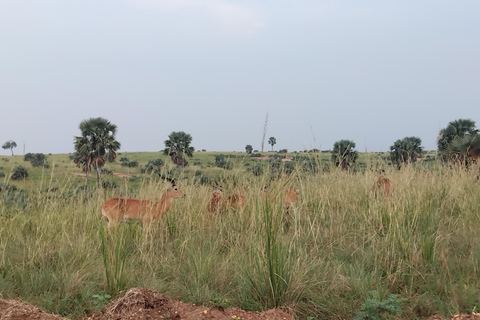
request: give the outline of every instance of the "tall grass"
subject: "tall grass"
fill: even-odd
[[[309,316],[319,319],[352,319],[371,290],[377,290],[379,301],[394,293],[410,301],[405,306],[404,319],[425,318],[436,313],[451,314],[478,310],[480,287],[479,185],[466,170],[439,167],[430,169],[407,167],[399,171],[387,170],[387,175],[397,186],[388,202],[381,198],[375,198],[372,189],[377,176],[372,172],[349,174],[331,167],[330,172],[306,173],[298,170],[289,175],[276,175],[273,181],[267,173],[258,177],[242,170],[223,171],[225,192],[243,192],[248,200],[244,209],[223,213],[212,218],[205,208],[212,192],[211,187],[194,183],[194,179],[185,177],[176,181],[188,197],[174,200],[171,209],[145,233],[139,224],[122,224],[104,233],[106,224],[99,211],[100,204],[113,194],[156,200],[168,184],[151,177],[137,180],[133,189],[127,179],[118,190],[100,193],[68,192],[71,180],[43,179],[43,185],[30,191],[24,210],[5,205],[0,208],[0,292],[4,298],[20,298],[52,312],[75,319],[89,314],[95,310],[91,295],[107,293],[118,296],[120,290],[136,286],[147,287],[186,301],[197,303],[226,303],[252,310],[259,310],[279,306],[295,312],[301,320]],[[298,192],[298,200],[288,213],[283,212],[281,203],[282,191],[286,186],[293,186]],[[270,196],[264,196],[261,192],[266,184],[270,185]],[[52,185],[58,186],[58,190],[49,190]]]

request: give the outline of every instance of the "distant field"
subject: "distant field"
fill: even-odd
[[[109,171],[137,176],[122,178],[106,174],[102,178],[117,182],[117,188],[96,189],[96,179],[93,173],[90,193],[82,188],[85,179],[77,175],[82,172],[65,155],[49,155],[50,169],[34,168],[20,156],[0,156],[0,171],[5,173],[0,199],[0,292],[4,298],[18,298],[55,313],[75,319],[90,315],[95,309],[93,295],[109,294],[115,297],[124,289],[138,286],[153,289],[177,299],[198,304],[236,306],[249,310],[262,310],[278,306],[294,311],[298,319],[351,319],[369,297],[381,301],[393,294],[408,300],[402,304],[403,315],[399,319],[423,319],[437,313],[448,315],[478,311],[480,291],[480,215],[480,184],[476,182],[475,169],[449,168],[433,161],[422,162],[397,170],[382,159],[382,154],[361,154],[356,173],[348,173],[328,165],[329,154],[287,154],[294,159],[292,171],[285,172],[285,163],[254,159],[243,153],[224,152],[225,160],[233,162],[230,170],[215,167],[215,156],[221,153],[196,152],[180,177],[168,158],[159,153],[123,153],[118,155],[139,163],[139,168],[127,168],[116,162],[105,165]],[[124,223],[109,231],[99,209],[101,204],[113,194],[157,200],[169,184],[155,175],[140,173],[148,161],[159,158],[166,160],[161,174],[171,175],[187,197],[175,200],[170,210],[145,234],[138,223]],[[220,181],[225,193],[240,192],[247,198],[246,208],[212,217],[206,207],[213,190],[212,181]],[[382,168],[396,186],[389,202],[374,195],[373,187],[377,178],[374,168]],[[298,199],[289,212],[283,211],[281,201],[284,189],[291,186],[298,191]],[[25,181],[12,181],[7,178],[15,165],[25,165],[30,175]],[[258,165],[264,172],[255,176],[252,169]],[[264,185],[270,186],[268,196],[262,192]],[[4,184],[15,185],[17,189],[7,189]]]

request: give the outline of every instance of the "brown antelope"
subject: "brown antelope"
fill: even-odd
[[[377,181],[375,185],[374,186],[374,193],[376,198],[379,194],[383,193],[385,201],[389,201],[391,193],[395,187],[396,185],[394,182],[390,181],[390,179],[386,177],[385,172],[384,170],[379,170],[378,172],[377,170],[378,176]]]
[[[147,230],[149,225],[153,220],[157,220],[169,210],[173,198],[185,197],[185,195],[176,185],[174,180],[166,178],[171,182],[172,186],[163,193],[159,201],[125,198],[113,198],[105,202],[101,207],[101,212],[108,220],[108,226],[109,228],[114,224],[126,219],[137,220],[142,223],[144,230]]]
[[[292,206],[293,202],[296,202],[297,198],[297,192],[291,187],[290,187],[284,191],[282,199],[282,204],[285,211],[288,212]],[[264,187],[263,191],[265,196],[270,196],[270,192],[268,190],[268,186],[264,186]]]
[[[207,210],[213,214],[217,212],[220,213],[225,212],[231,209],[239,210],[244,207],[246,200],[245,196],[238,193],[234,193],[228,196],[221,193],[221,185],[216,184],[216,186],[219,190],[215,190],[215,191],[207,206]]]
[[[297,194],[295,190],[291,187],[289,187],[286,191],[284,197],[284,207],[287,212],[288,212],[291,207],[293,202],[295,202],[297,198]]]

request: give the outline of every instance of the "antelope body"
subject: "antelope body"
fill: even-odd
[[[285,211],[286,212],[288,212],[292,206],[293,203],[296,202],[297,198],[297,193],[293,187],[289,187],[289,188],[284,190],[283,192],[282,199],[282,204]],[[272,198],[273,197],[270,191],[268,191],[269,186],[264,186],[263,193],[266,197]]]
[[[284,207],[287,212],[288,212],[291,207],[293,202],[295,202],[297,198],[297,194],[295,190],[291,187],[290,187],[286,190],[284,200]]]
[[[146,200],[142,199],[120,198],[112,198],[105,202],[101,207],[101,212],[108,220],[108,227],[109,227],[123,220],[131,219],[132,220],[137,220],[141,222],[145,230],[153,220],[157,220],[169,210],[173,198],[185,197],[185,195],[175,184],[172,179],[172,187],[170,188],[164,193],[159,201]]]
[[[390,179],[385,176],[385,172],[383,170],[380,172],[378,172],[378,176],[377,181],[374,187],[374,189],[375,197],[379,196],[377,195],[383,193],[384,197],[384,199],[388,201],[390,197],[391,193],[395,187],[396,186],[394,182],[390,181]]]
[[[246,201],[245,196],[235,193],[228,196],[224,195],[217,191],[215,191],[207,206],[207,210],[212,213],[219,212],[224,212],[230,209],[234,209],[238,210],[244,207]]]

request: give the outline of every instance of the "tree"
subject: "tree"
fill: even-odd
[[[341,140],[334,143],[334,146],[332,152],[332,160],[337,167],[341,167],[344,170],[348,170],[351,165],[355,164],[355,162],[358,157],[358,153],[354,149],[356,145],[353,141],[347,140]]]
[[[246,145],[245,149],[246,149],[247,154],[251,154],[253,150],[253,149],[252,145]]]
[[[447,146],[443,152],[443,156],[448,160],[462,164],[468,166],[471,161],[478,161],[480,158],[480,135],[478,134],[473,135],[467,134],[462,137],[458,136],[453,139]]]
[[[269,143],[272,147],[272,151],[273,151],[273,147],[276,143],[276,138],[274,137],[270,137],[268,141],[268,145]]]
[[[87,188],[88,188],[89,172],[92,167],[96,169],[97,175],[98,188],[101,188],[101,169],[107,161],[106,156],[112,159],[116,159],[116,152],[120,147],[120,143],[114,139],[115,137],[117,126],[106,119],[99,117],[81,121],[79,127],[81,131],[81,136],[75,137],[74,145],[75,149],[75,154],[71,157],[79,167],[81,166],[86,175]]]
[[[448,156],[445,152],[450,142],[452,142],[455,137],[461,137],[467,134],[473,135],[478,133],[478,131],[475,127],[475,121],[468,119],[460,119],[449,122],[448,126],[440,131],[437,140],[438,152],[444,161]]]
[[[182,171],[182,167],[187,163],[184,157],[184,154],[189,157],[193,157],[194,147],[190,146],[192,139],[191,135],[181,131],[177,132],[172,132],[168,137],[169,139],[164,141],[165,147],[164,153],[170,156],[173,163],[177,165],[180,175]]]
[[[13,148],[16,148],[17,146],[16,142],[11,140],[7,141],[2,145],[3,150],[4,149],[10,149],[13,157],[14,154],[13,151]]]
[[[415,162],[417,158],[421,156],[423,152],[423,147],[421,147],[421,139],[417,137],[406,137],[402,139],[398,139],[390,148],[390,156],[393,163],[397,164],[397,166],[400,170],[401,165]]]

